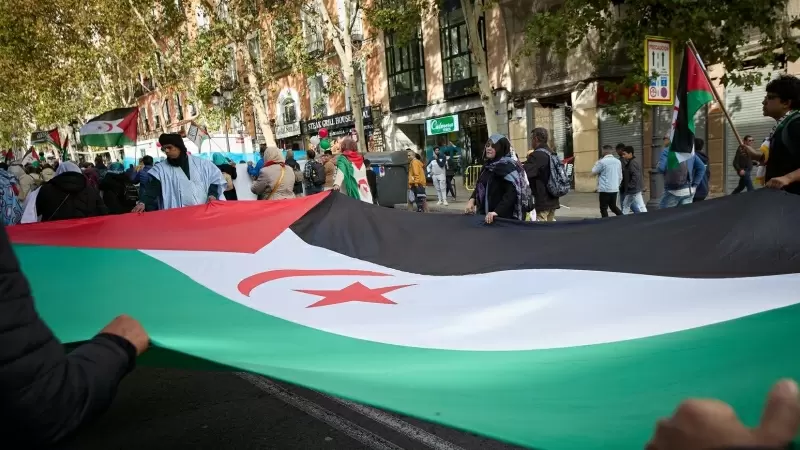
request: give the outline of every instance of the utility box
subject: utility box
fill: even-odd
[[[378,204],[382,206],[391,207],[398,204],[404,204],[408,202],[408,154],[404,151],[397,151],[393,152],[377,152],[364,154],[364,158],[370,161],[372,170],[376,173],[376,181]]]

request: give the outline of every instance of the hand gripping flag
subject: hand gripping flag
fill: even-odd
[[[731,403],[746,423],[757,424],[765,393],[779,377],[800,377],[797,343],[800,339],[800,244],[795,236],[800,217],[800,196],[769,190],[678,208],[607,220],[549,224],[500,222],[487,227],[480,218],[457,215],[426,215],[375,207],[334,192],[273,202],[226,202],[166,211],[24,225],[7,228],[24,269],[36,274],[43,261],[71,262],[73,268],[30,279],[38,310],[65,343],[87,340],[117,314],[126,313],[142,321],[157,347],[316,389],[324,392],[534,448],[560,450],[643,448],[659,418],[667,416],[687,397],[713,397]],[[76,280],[88,272],[94,276],[92,289],[84,289]],[[439,233],[408,233],[435,228],[448,231],[450,239]]]

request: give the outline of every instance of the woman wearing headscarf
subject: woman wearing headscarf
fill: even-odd
[[[526,174],[522,166],[511,157],[511,145],[507,138],[498,134],[491,135],[485,149],[485,163],[479,175],[475,189],[468,202],[466,209],[467,213],[477,213],[485,216],[485,222],[490,224],[498,217],[507,219],[524,220],[530,201],[530,188]]]
[[[23,213],[23,209],[17,197],[19,190],[19,186],[17,178],[6,170],[8,167],[4,162],[0,166],[0,211],[2,215],[3,224],[7,226],[20,223]]]
[[[373,203],[372,197],[366,174],[366,169],[362,155],[358,153],[356,142],[350,138],[343,138],[340,144],[341,154],[335,159],[336,171],[333,189],[341,192],[353,198],[369,203]]]
[[[51,165],[49,164],[44,164],[42,167],[41,174],[43,181],[46,182],[50,181],[55,175],[55,171]]]
[[[88,185],[87,179],[76,164],[67,161],[60,164],[53,179],[31,194],[25,206],[22,223],[40,222],[91,217],[109,214],[108,210],[97,190]]]
[[[236,180],[238,176],[236,167],[232,163],[231,161],[226,158],[219,152],[215,152],[212,156],[213,163],[219,168],[222,173],[226,183],[224,190],[224,195],[227,200],[238,200],[237,193],[235,189],[234,180]]]
[[[295,180],[294,171],[285,165],[285,161],[279,149],[274,147],[270,147],[265,151],[264,158],[264,166],[260,171],[258,177],[251,187],[251,191],[258,196],[259,200],[273,200],[295,198],[293,191]]]

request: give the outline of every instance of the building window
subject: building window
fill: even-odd
[[[393,97],[412,94],[416,92],[422,92],[426,90],[423,46],[421,30],[417,29],[416,37],[404,45],[399,45],[393,34],[386,34],[385,39],[385,49],[390,97]]]
[[[162,106],[162,116],[165,124],[172,124],[171,117],[169,104],[169,100],[164,100]]]
[[[467,26],[462,9],[460,8],[448,12],[442,11],[440,15],[440,34],[442,51],[443,73],[443,80],[445,84],[452,83],[477,77],[477,68],[473,60],[469,47],[469,39]],[[485,52],[485,26],[484,19],[480,18],[478,26],[481,42],[481,46]]]
[[[153,130],[157,130],[161,128],[160,114],[159,110],[160,108],[155,104],[152,105]]]
[[[175,107],[176,115],[177,120],[180,121],[184,120],[183,104],[182,103],[180,94],[175,94],[175,99],[174,103]]]
[[[232,45],[230,48],[230,57],[228,65],[227,74],[230,80],[234,82],[238,81],[238,74],[236,60],[235,51]]]
[[[272,21],[272,27],[274,66],[275,71],[283,70],[288,68],[289,64],[288,52],[292,37],[292,30],[288,20],[283,18]]]
[[[201,7],[197,6],[195,11],[196,23],[199,29],[208,30],[209,26],[209,21],[206,14],[205,10]]]
[[[360,98],[362,108],[367,107],[367,90],[366,79],[364,71],[359,68],[354,69],[355,85],[357,90],[357,94]],[[346,111],[351,111],[352,109],[350,91],[348,87],[346,87],[345,92],[346,107]]]
[[[141,109],[140,107],[140,118],[142,126],[144,132],[149,132],[150,128],[148,120],[147,109],[146,107],[142,107]]]
[[[285,99],[283,103],[283,124],[288,125],[294,123],[298,121],[296,106],[295,101],[290,97]]]
[[[261,71],[262,67],[262,64],[259,35],[257,33],[254,37],[248,40],[248,46],[249,54],[252,60],[257,71]]]
[[[314,16],[303,14],[303,33],[307,48],[310,53],[321,52],[324,50],[323,43],[322,20],[314,20]]]
[[[325,90],[325,85],[323,75],[318,75],[308,79],[311,107],[311,115],[315,118],[325,116],[327,113],[327,96]]]
[[[192,101],[189,106],[189,111],[190,117],[196,117],[198,114],[197,108],[196,106]]]

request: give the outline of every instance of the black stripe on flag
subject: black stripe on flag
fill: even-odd
[[[439,214],[423,214],[372,206],[339,194],[330,195],[292,225],[291,230],[307,243],[349,256],[405,272],[433,275],[461,275],[520,269],[572,269],[694,278],[748,277],[800,273],[800,243],[796,226],[800,221],[800,196],[767,189],[741,195],[720,198],[696,204],[641,214],[610,218],[545,224],[502,221],[493,225],[484,225],[482,217]],[[597,286],[598,289],[615,289],[624,294],[624,286]]]

